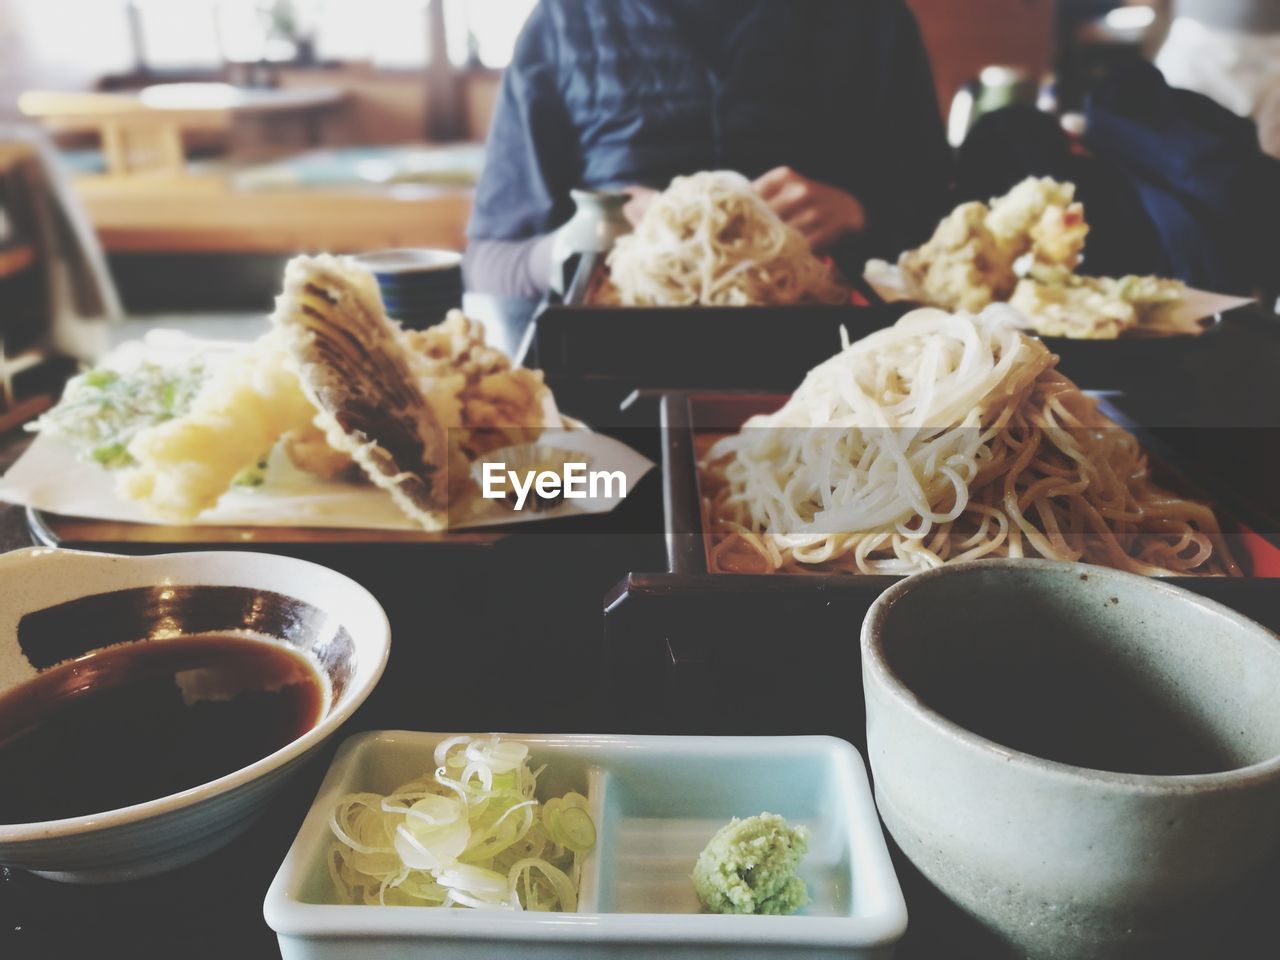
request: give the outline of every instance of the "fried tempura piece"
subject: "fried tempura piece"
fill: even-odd
[[[1072,203],[1064,207],[1056,205],[1046,207],[1029,232],[1034,263],[1038,266],[1051,267],[1063,273],[1073,272],[1081,263],[1082,253],[1089,228],[1084,219],[1083,206],[1079,203]]]
[[[995,300],[1004,298],[1011,292],[1016,278],[1012,270],[1013,254],[1000,244],[987,226],[988,208],[981,201],[961,204],[940,223],[932,238],[920,248],[903,254],[899,264],[912,296],[925,302],[949,309],[976,313]]]
[[[1091,284],[1084,283],[1062,284],[1044,284],[1031,279],[1024,279],[1018,285],[1009,304],[1023,313],[1035,331],[1043,336],[1089,337],[1095,339],[1114,339],[1125,329],[1137,323],[1137,313],[1132,305]],[[1094,278],[1073,278],[1078,281]]]
[[[1028,327],[1043,335],[1106,339],[1137,327],[1188,332],[1183,325],[1164,319],[1163,310],[1183,296],[1182,283],[1155,277],[1103,278],[1077,275],[1088,231],[1082,205],[1074,201],[1075,185],[1046,178],[1028,178],[988,205],[977,202],[962,204],[940,223],[932,238],[919,249],[904,253],[898,263],[910,296],[930,305],[976,313],[991,302],[1006,301],[1025,315]]]
[[[1081,205],[1073,202],[1074,185],[1059,183],[1048,178],[1026,178],[1005,195],[985,204],[976,201],[960,205],[940,223],[931,239],[919,249],[902,254],[899,264],[911,294],[924,302],[948,309],[976,313],[991,302],[1009,300],[1022,275],[1032,275],[1053,283],[1078,267],[1087,231]]]
[[[1066,209],[1073,204],[1075,188],[1072,183],[1060,183],[1050,178],[1028,177],[1014,186],[1008,193],[990,201],[986,225],[998,243],[1012,247],[1016,256],[1026,252],[1031,231],[1042,218],[1046,210],[1052,207]]]
[[[441,418],[450,425],[452,438],[470,460],[502,446],[536,439],[545,425],[545,406],[550,394],[540,371],[512,367],[509,357],[487,343],[483,325],[466,317],[460,310],[452,310],[442,323],[422,331],[405,331],[403,335],[419,382],[429,394]]]
[[[313,423],[304,428],[287,433],[281,441],[285,452],[295,467],[323,479],[353,479],[361,474],[358,466],[348,453],[332,448],[326,439],[325,432]]]
[[[269,334],[250,346],[239,362],[227,364],[205,383],[187,414],[137,433],[128,448],[137,465],[121,474],[117,490],[126,498],[142,501],[157,517],[184,523],[218,502],[240,472],[257,464],[284,432],[306,428],[316,412],[285,363],[286,348],[281,337]]]
[[[314,422],[323,430],[328,445],[351,456],[374,484],[388,491],[399,506],[427,530],[444,527],[449,487],[439,476],[449,463],[446,431],[414,378],[399,326],[386,317],[373,275],[345,257],[297,257],[286,267],[285,286],[272,319],[289,350],[287,361],[317,412]]]
[[[1155,329],[1160,323],[1159,311],[1182,298],[1184,287],[1179,281],[1132,275],[1117,279],[1072,275],[1058,283],[1045,283],[1026,278],[1019,283],[1010,303],[1027,317],[1032,329],[1041,335],[1101,339],[1112,339],[1137,325]]]
[[[287,266],[285,287],[273,316],[274,330],[213,376],[185,415],[139,433],[129,448],[139,464],[120,479],[121,493],[143,502],[160,518],[186,522],[214,504],[244,470],[255,467],[279,441],[296,466],[328,480],[358,474],[389,491],[401,509],[429,530],[444,526],[448,501],[475,488],[469,462],[500,446],[538,438],[545,423],[551,395],[538,372],[513,368],[506,355],[486,343],[483,326],[454,311],[437,327],[409,333],[387,317],[373,276],[348,258],[299,256]]]

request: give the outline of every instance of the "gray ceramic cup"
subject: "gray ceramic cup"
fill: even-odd
[[[1043,960],[1209,956],[1241,891],[1280,858],[1280,639],[1227,608],[1156,580],[1091,566],[1046,561],[994,560],[956,564],[908,578],[887,591],[872,605],[862,628],[862,654],[869,754],[879,811],[895,841],[930,882],[1009,945],[1012,954]]]

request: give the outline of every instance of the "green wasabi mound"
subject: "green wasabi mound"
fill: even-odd
[[[691,876],[698,899],[707,912],[741,914],[792,914],[809,903],[805,882],[795,873],[808,848],[809,834],[805,827],[790,828],[783,817],[766,812],[746,819],[734,818],[716,833],[699,856]]]

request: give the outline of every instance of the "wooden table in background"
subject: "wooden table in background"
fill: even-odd
[[[186,171],[185,135],[218,132],[231,136],[236,123],[296,119],[303,124],[308,142],[319,141],[319,116],[342,106],[346,94],[338,87],[314,87],[302,89],[245,89],[222,83],[178,83],[150,86],[136,93],[28,91],[18,99],[21,112],[57,132],[96,132],[100,138],[108,174],[114,178],[153,174],[181,177]]]
[[[75,184],[107,252],[239,252],[294,253],[300,251],[354,252],[409,246],[462,250],[472,202],[471,188],[410,185],[370,188],[257,191],[238,190],[220,177],[186,176],[178,179],[82,177]]]
[[[183,136],[192,132],[232,134],[232,122],[278,123],[283,118],[313,123],[345,102],[345,92],[335,85],[279,89],[242,89],[223,84],[166,84],[147,88],[136,94],[29,92],[20,99],[21,110],[56,131],[98,131],[107,165],[106,173],[79,177],[75,185],[108,252],[189,252],[290,253],[301,251],[353,252],[403,246],[463,249],[472,199],[470,186],[408,184],[268,190],[239,189],[227,175],[195,171],[187,165]]]

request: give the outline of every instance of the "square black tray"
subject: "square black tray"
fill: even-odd
[[[613,406],[632,389],[792,391],[810,369],[838,351],[842,326],[853,341],[889,325],[920,305],[906,300],[887,304],[724,307],[630,307],[559,304],[545,307],[527,330],[525,364],[542,369],[557,388],[588,397],[593,405]],[[1128,337],[1111,340],[1083,340],[1058,337],[1043,337],[1046,346],[1060,358],[1059,368],[1083,389],[1159,396],[1172,381],[1201,383],[1204,373],[1246,363],[1255,369],[1280,367],[1280,317],[1253,303],[1215,316],[1200,336]],[[1212,408],[1216,398],[1207,395],[1202,401]]]
[[[671,392],[660,399],[667,559],[666,570],[630,573],[606,597],[602,705],[612,727],[698,733],[824,733],[842,736],[861,746],[865,739],[859,648],[860,625],[872,601],[900,577],[838,574],[778,575],[724,574],[708,572],[702,529],[696,471],[694,406],[700,399],[735,399],[709,391],[699,394]],[[1170,582],[1221,602],[1280,632],[1280,579],[1247,576],[1243,578],[1173,577]],[[1206,497],[1225,515],[1278,544],[1276,519],[1235,512],[1235,502],[1209,477],[1182,469],[1175,454],[1153,439],[1147,451],[1190,491]]]
[[[632,390],[738,389],[793,390],[811,368],[840,350],[842,327],[853,341],[892,324],[912,305],[896,304],[875,306],[825,305],[730,307],[607,307],[551,305],[537,315],[531,328],[524,364],[543,371],[562,408],[589,420],[616,408]]]

